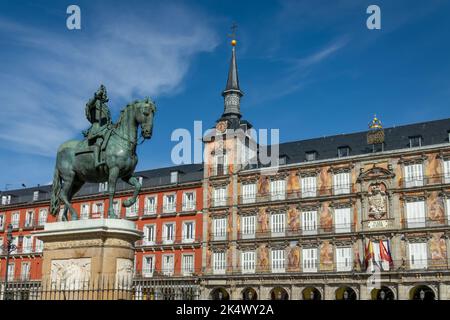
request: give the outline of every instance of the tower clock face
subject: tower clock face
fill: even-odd
[[[221,121],[217,123],[216,128],[217,131],[223,133],[227,128],[227,121]]]

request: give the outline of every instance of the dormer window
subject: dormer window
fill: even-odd
[[[33,201],[37,201],[39,198],[39,191],[34,191],[33,194]]]
[[[410,137],[409,138],[409,146],[410,148],[417,147],[421,147],[422,145],[422,137],[420,136],[412,136]]]
[[[346,157],[350,155],[350,148],[347,146],[343,146],[338,148],[338,156],[339,158],[344,157]]]
[[[317,152],[315,151],[309,151],[305,153],[305,157],[306,161],[313,161],[317,159]]]
[[[11,201],[11,195],[3,195],[1,198],[1,204],[4,205],[9,205]]]
[[[178,171],[172,171],[170,174],[170,183],[178,183]]]
[[[279,165],[286,165],[287,161],[287,156],[283,155],[285,156],[280,156],[279,161]]]
[[[99,192],[106,192],[108,189],[108,182],[103,182],[105,183],[99,183]]]
[[[143,178],[144,177],[141,176],[137,177],[138,180],[142,187],[143,182]]]

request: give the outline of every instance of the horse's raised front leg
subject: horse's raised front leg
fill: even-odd
[[[116,184],[119,174],[119,169],[118,167],[114,167],[110,169],[109,170],[108,187],[109,197],[109,201],[108,218],[119,218],[114,211],[113,202],[114,196],[115,194]]]
[[[122,180],[135,187],[134,188],[133,196],[127,199],[123,202],[123,206],[125,207],[129,207],[133,205],[136,202],[137,198],[138,195],[141,189],[141,185],[136,177],[132,176],[128,176],[130,177],[126,177],[122,178]]]

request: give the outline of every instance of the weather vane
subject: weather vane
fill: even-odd
[[[237,44],[236,37],[236,31],[238,27],[236,23],[234,22],[233,21],[231,28],[231,32],[232,30],[231,34],[228,34],[228,37],[232,39],[231,41],[231,45],[234,46]]]

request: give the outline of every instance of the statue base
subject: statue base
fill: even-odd
[[[63,222],[47,223],[43,231],[35,232],[35,236],[44,242],[42,269],[42,299],[98,300],[119,299],[130,299],[133,293],[131,287],[134,268],[134,242],[142,238],[142,232],[137,230],[134,222],[120,219],[94,219]]]

